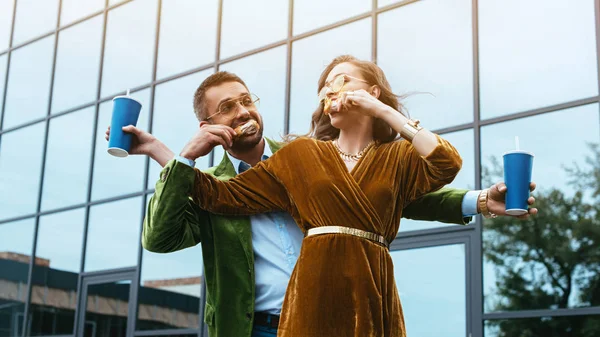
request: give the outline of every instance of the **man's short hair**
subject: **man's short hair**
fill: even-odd
[[[204,80],[200,85],[195,92],[194,97],[193,105],[195,114],[199,121],[203,120],[207,117],[206,104],[206,91],[212,87],[220,85],[227,82],[237,82],[242,84],[247,89],[245,82],[241,78],[234,74],[226,71],[220,71],[211,75]]]

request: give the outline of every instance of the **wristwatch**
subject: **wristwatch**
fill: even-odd
[[[498,216],[495,214],[490,212],[487,206],[488,197],[489,189],[485,189],[480,192],[478,199],[478,204],[480,213],[485,217],[483,218],[495,218]]]
[[[404,124],[401,130],[400,135],[405,139],[411,142],[419,131],[423,129],[419,124],[421,122],[418,120],[414,120],[408,119],[406,123],[407,124]]]

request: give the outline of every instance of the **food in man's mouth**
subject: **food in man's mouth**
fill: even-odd
[[[233,130],[236,132],[237,137],[240,137],[244,135],[248,135],[256,133],[260,128],[259,124],[254,120],[251,120],[246,123],[238,126]]]

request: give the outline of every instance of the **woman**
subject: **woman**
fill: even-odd
[[[320,104],[313,116],[311,138],[301,137],[291,142],[267,160],[225,183],[197,170],[192,195],[195,202],[210,212],[228,214],[250,214],[274,211],[288,211],[307,235],[287,290],[279,328],[279,336],[405,336],[402,311],[395,283],[392,260],[387,245],[395,238],[404,206],[424,194],[440,188],[454,179],[461,166],[460,156],[449,143],[419,126],[399,112],[400,106],[381,69],[372,63],[345,56],[335,59],[324,71],[319,81]],[[406,140],[394,141],[399,132]],[[335,107],[325,115],[325,105]]]

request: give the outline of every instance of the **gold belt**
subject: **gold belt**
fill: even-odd
[[[384,237],[380,235],[370,232],[354,228],[345,227],[339,226],[325,226],[321,227],[312,228],[308,230],[306,236],[316,235],[323,234],[347,234],[370,240],[380,244],[386,247],[389,247],[389,245]]]

